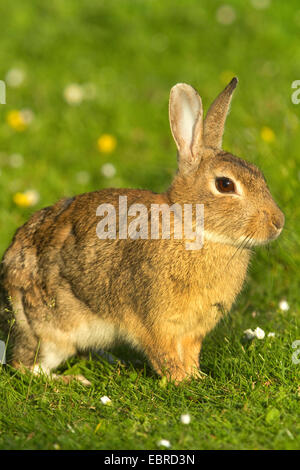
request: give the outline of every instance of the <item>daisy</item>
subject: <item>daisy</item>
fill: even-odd
[[[83,87],[75,83],[72,83],[65,87],[63,93],[64,98],[67,103],[71,105],[77,105],[81,103],[84,98],[84,92]]]
[[[271,2],[271,0],[251,0],[252,6],[256,9],[264,9],[269,7]]]
[[[87,184],[90,180],[90,174],[86,171],[81,171],[76,174],[76,179],[79,184]]]
[[[18,168],[22,166],[24,162],[24,159],[22,155],[18,153],[14,153],[9,156],[9,165],[13,168]]]
[[[163,447],[170,448],[171,446],[170,441],[169,441],[165,439],[162,439],[158,441],[157,444],[158,447]]]
[[[245,330],[244,333],[247,339],[251,340],[251,339],[255,338],[259,339],[263,339],[265,336],[265,331],[258,327],[254,330],[250,329]]]
[[[265,333],[261,328],[257,327],[254,331],[255,337],[259,339],[263,339],[265,337]]]
[[[101,168],[100,170],[103,176],[104,176],[107,178],[111,178],[116,175],[116,170],[113,164],[109,163],[105,163]]]
[[[190,424],[191,418],[189,414],[182,414],[180,418],[181,422],[181,423],[186,425]]]
[[[289,306],[288,302],[287,301],[283,299],[283,301],[282,299],[279,303],[279,306],[280,310],[284,311],[288,311],[290,307]]]
[[[111,399],[109,397],[105,396],[104,396],[100,399],[102,403],[102,404],[106,405],[111,403]]]
[[[24,81],[25,77],[25,71],[19,68],[11,68],[7,73],[5,77],[5,81],[7,85],[13,88],[17,88],[17,87],[21,86]]]
[[[216,13],[216,18],[218,23],[225,25],[229,25],[233,23],[235,21],[236,17],[236,13],[233,7],[229,5],[223,5],[218,8],[218,9]]]

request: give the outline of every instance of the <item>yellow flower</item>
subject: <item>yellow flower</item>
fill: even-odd
[[[13,202],[14,200],[15,204],[21,207],[28,207],[30,206],[30,202],[27,196],[23,193],[17,192],[13,197]]]
[[[6,117],[6,120],[10,127],[17,131],[23,131],[27,128],[27,123],[21,111],[16,110],[12,110],[10,111],[9,111]]]
[[[29,190],[23,193],[19,192],[18,192],[13,196],[13,200],[16,205],[20,207],[29,207],[34,205],[38,202],[39,198],[39,194],[35,191],[33,190]]]
[[[275,140],[275,136],[274,132],[270,127],[266,126],[264,126],[261,130],[260,134],[262,139],[263,140],[268,143],[269,143]]]
[[[115,137],[109,134],[104,134],[100,136],[97,142],[97,145],[100,152],[105,153],[110,153],[114,151],[116,147],[117,143]]]

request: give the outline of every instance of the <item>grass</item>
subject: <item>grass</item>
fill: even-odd
[[[265,174],[274,197],[286,215],[286,227],[281,237],[267,249],[258,249],[249,271],[248,282],[231,313],[205,340],[201,357],[202,370],[207,374],[207,379],[176,387],[157,378],[143,361],[135,363],[131,351],[116,351],[117,356],[127,361],[110,364],[101,357],[74,358],[62,367],[61,373],[81,372],[92,382],[92,387],[86,389],[80,383],[65,384],[18,373],[8,366],[0,372],[0,449],[155,449],[160,438],[169,439],[173,449],[300,449],[299,403],[300,366],[292,363],[293,341],[299,339],[300,232],[299,227],[300,205],[299,184],[300,174],[299,107],[291,102],[291,83],[299,77],[300,63],[299,44],[300,12],[297,0],[285,2],[274,0],[267,9],[256,9],[251,2],[226,1],[235,10],[236,20],[230,25],[220,24],[215,17],[221,2],[206,0],[201,2],[172,0],[131,1],[65,0],[24,2],[3,0],[0,6],[1,45],[0,78],[4,80],[8,71],[17,67],[25,72],[24,82],[17,88],[7,87],[7,105],[0,105],[0,253],[4,252],[17,228],[38,208],[51,204],[61,197],[111,186],[145,188],[160,192],[168,186],[176,168],[175,147],[171,139],[167,116],[168,91],[175,82],[184,81],[196,86],[202,96],[205,108],[235,73],[240,80],[226,128],[224,148],[259,165]],[[96,96],[72,107],[63,99],[63,89],[71,83],[93,84]],[[17,132],[7,124],[9,110],[28,108],[34,112],[34,121],[22,132]],[[36,190],[41,198],[35,207],[23,208],[14,203],[14,194],[30,189]],[[257,325],[276,337],[244,343],[243,331]],[[112,134],[117,142],[116,150],[109,154],[99,153],[96,140],[104,133]],[[112,163],[116,169],[116,175],[108,179],[100,171],[104,163]],[[23,166],[12,165],[11,154],[23,155]],[[288,312],[282,312],[277,305],[285,297],[291,306]],[[192,422],[184,426],[180,421],[180,414],[188,412]],[[104,406],[99,399],[106,394],[112,399],[112,404]],[[84,170],[85,180],[78,176]]]

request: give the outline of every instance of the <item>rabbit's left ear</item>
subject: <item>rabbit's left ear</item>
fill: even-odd
[[[218,96],[212,104],[209,109],[205,118],[204,123],[204,142],[206,147],[210,147],[217,148],[221,149],[222,143],[222,139],[224,131],[225,122],[229,109],[232,96],[238,82],[238,80],[235,76],[231,81],[225,88]]]
[[[200,150],[202,146],[203,128],[203,115],[202,102],[200,97],[195,89],[189,85],[183,83],[179,83],[172,88],[170,93],[169,108],[169,117],[172,134],[178,149],[179,159],[179,168],[184,169],[188,169],[192,168],[199,163],[200,155]]]

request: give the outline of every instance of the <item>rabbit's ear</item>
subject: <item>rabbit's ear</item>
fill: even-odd
[[[203,112],[201,99],[196,90],[192,87],[183,83],[179,83],[172,88],[170,93],[169,108],[169,117],[172,134],[178,149],[179,157],[179,167],[191,168],[199,162],[202,144],[203,128]]]
[[[224,131],[225,122],[226,118],[229,108],[233,92],[238,82],[238,80],[235,76],[231,81],[215,100],[210,107],[207,113],[206,117],[204,121],[204,142],[206,147],[221,148],[222,144],[222,139]]]

